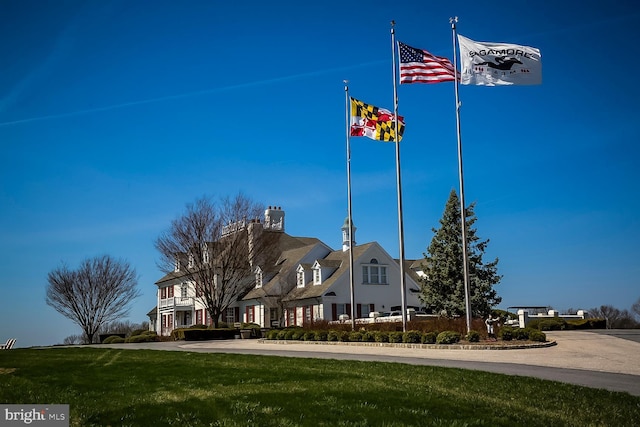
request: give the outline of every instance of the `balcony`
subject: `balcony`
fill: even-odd
[[[184,297],[186,298],[178,297],[170,297],[172,298],[161,299],[158,307],[159,309],[172,308],[193,308],[195,304],[194,297]]]

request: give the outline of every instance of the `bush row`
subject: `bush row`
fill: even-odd
[[[523,329],[519,328],[515,328],[508,326],[504,326],[499,331],[498,335],[503,341],[520,340],[525,340],[540,342],[546,342],[546,335],[539,330],[528,327]]]
[[[560,318],[552,318],[550,319],[532,319],[527,325],[526,327],[543,331],[564,330],[595,329],[606,329],[606,320],[597,318],[581,319],[573,319],[567,320]]]
[[[459,342],[462,338],[461,334],[455,331],[431,332],[424,332],[413,330],[405,332],[393,331],[353,331],[331,330],[307,330],[297,327],[291,328],[269,330],[265,339],[274,340],[326,341],[333,342],[364,342],[395,343],[434,344],[451,344]],[[480,334],[476,331],[473,331],[466,337],[469,341],[476,342],[480,340]]]
[[[145,330],[141,330],[136,332],[138,333],[135,335],[131,335],[130,337],[124,338],[118,335],[112,335],[108,337],[102,341],[103,344],[126,343],[152,342],[160,340],[156,332],[152,331]]]

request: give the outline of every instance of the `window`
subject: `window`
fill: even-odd
[[[161,290],[161,299],[166,299],[167,297],[167,288],[165,287],[164,286]]]
[[[227,324],[232,325],[235,323],[235,310],[237,310],[233,307],[228,307],[225,314],[226,319],[225,320]]]
[[[300,287],[304,287],[305,285],[305,275],[303,270],[299,270],[297,273],[297,286]]]
[[[167,298],[173,298],[174,296],[174,286],[169,286],[167,289]]]
[[[263,284],[263,273],[261,269],[257,267],[256,272],[256,280],[255,287],[257,288],[261,288]]]
[[[195,262],[193,254],[190,253],[188,257],[188,267],[189,269],[193,269],[194,268],[194,264]]]
[[[314,285],[318,285],[321,284],[321,272],[320,268],[316,268],[313,270],[314,278]]]
[[[312,306],[307,306],[304,308],[305,318],[304,322],[307,324],[311,323],[312,319],[313,321],[312,314]]]
[[[203,248],[203,263],[205,264],[209,264],[209,252],[207,247],[205,245]]]
[[[187,299],[188,295],[188,288],[187,284],[183,283],[181,286],[181,298],[183,299]]]
[[[387,267],[383,265],[379,265],[377,259],[373,258],[375,259],[371,259],[369,264],[362,264],[362,284],[388,284],[387,273]]]

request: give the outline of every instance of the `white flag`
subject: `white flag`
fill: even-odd
[[[466,85],[483,85],[487,86],[506,85],[531,85],[542,84],[542,74],[541,55],[539,49],[526,46],[504,43],[475,42],[458,34],[461,63],[461,78],[460,83]]]

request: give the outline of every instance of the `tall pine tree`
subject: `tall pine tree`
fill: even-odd
[[[440,229],[431,229],[435,234],[427,250],[422,268],[425,274],[422,280],[422,299],[425,305],[437,313],[445,312],[449,316],[465,314],[465,299],[460,202],[456,192],[452,189],[440,222]],[[474,203],[466,209],[466,219],[469,266],[470,298],[472,317],[484,317],[502,300],[493,288],[502,278],[497,272],[498,258],[491,262],[485,264],[482,259],[489,240],[480,240],[473,226],[477,219],[474,212]]]

